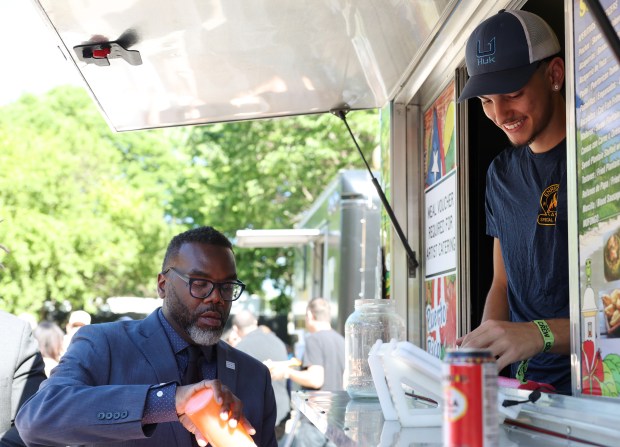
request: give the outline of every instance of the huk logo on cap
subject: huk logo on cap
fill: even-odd
[[[494,57],[496,49],[495,42],[495,36],[485,45],[488,49],[483,51],[481,48],[481,42],[479,39],[477,42],[477,52],[476,56],[478,65],[485,65],[496,62]]]

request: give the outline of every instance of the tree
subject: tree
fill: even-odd
[[[343,123],[330,114],[115,134],[111,132],[83,90],[65,86],[40,97],[25,96],[13,104],[0,108],[0,217],[6,220],[0,227],[0,240],[12,251],[2,259],[7,268],[0,272],[0,307],[13,312],[38,311],[44,301],[67,302],[80,309],[97,297],[120,295],[152,296],[155,292],[155,281],[167,242],[175,233],[199,225],[213,225],[233,239],[238,228],[292,228],[301,212],[308,208],[339,169],[364,167]],[[292,249],[236,249],[239,278],[247,283],[249,291],[261,295],[263,280],[270,280],[280,293],[275,310],[285,310],[291,302],[287,292],[292,280]],[[348,118],[367,159],[377,144],[378,115],[373,112],[352,112]]]
[[[179,146],[183,160],[183,172],[174,188],[174,199],[170,204],[169,215],[182,217],[189,224],[214,224],[233,239],[237,229],[252,228],[292,228],[297,221],[301,212],[308,209],[327,184],[340,169],[363,168],[363,163],[343,123],[329,114],[289,118],[210,125],[185,129],[186,144]],[[276,303],[282,311],[289,300],[285,293],[291,284],[293,249],[236,249],[239,277],[246,282],[250,291],[260,294],[263,280],[270,280],[282,296]],[[352,112],[348,118],[367,160],[378,143],[378,116],[376,112]]]
[[[164,220],[163,201],[169,188],[166,173],[175,163],[169,149],[170,132],[164,131],[129,134],[112,134],[84,91],[74,88],[59,88],[41,97],[25,96],[16,103],[0,108],[0,164],[3,174],[0,178],[0,215],[5,221],[0,227],[0,238],[11,252],[3,258],[6,269],[0,272],[0,307],[13,312],[39,311],[44,301],[61,302],[66,300],[78,309],[96,298],[117,295],[153,296],[155,292],[154,277],[159,269],[165,246],[175,228]]]

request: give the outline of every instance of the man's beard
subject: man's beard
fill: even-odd
[[[552,119],[553,110],[552,105],[552,99],[549,94],[549,99],[545,102],[541,100],[541,105],[544,109],[542,115],[537,123],[534,123],[535,127],[531,130],[533,131],[525,143],[517,141],[514,141],[508,136],[509,141],[513,147],[530,146],[550,124]]]
[[[192,312],[188,307],[184,305],[180,298],[171,287],[166,298],[171,316],[180,327],[184,329],[194,343],[198,345],[206,346],[215,345],[221,338],[228,315],[224,315],[226,311],[210,303],[207,308],[200,308],[199,312],[196,310],[193,315]],[[221,317],[221,324],[219,328],[205,329],[198,327],[197,322],[200,315],[208,311],[214,311],[220,313]]]
[[[534,129],[531,134],[527,141],[523,142],[524,141],[515,141],[510,138],[508,135],[508,139],[511,145],[516,148],[520,147],[529,146],[533,143],[540,134],[541,130],[539,129]]]
[[[529,140],[524,143],[522,142],[517,141],[513,141],[509,136],[508,139],[512,147],[517,148],[526,146],[530,146],[536,139],[538,135],[538,133],[536,133],[531,136]]]
[[[509,141],[512,146],[516,148],[518,147],[529,146],[533,143],[540,134],[541,130],[542,129],[534,129],[531,134],[527,141],[515,141],[507,135]]]
[[[186,330],[191,339],[198,345],[207,346],[215,345],[220,339],[224,328],[223,324],[220,328],[212,329],[202,329],[198,327],[195,323],[186,328]]]

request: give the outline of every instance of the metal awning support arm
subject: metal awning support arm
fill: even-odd
[[[416,270],[419,264],[416,258],[416,254],[411,248],[390,204],[377,180],[374,176],[370,167],[346,119],[346,114],[351,110],[347,107],[342,107],[344,108],[333,109],[329,111],[343,121],[367,169],[370,175],[373,184],[396,232],[407,254],[408,262],[408,268],[409,276],[415,278],[416,274]]]
[[[602,6],[599,0],[585,0],[586,3],[596,22],[604,36],[615,56],[616,60],[620,63],[620,39],[617,34],[614,27]]]

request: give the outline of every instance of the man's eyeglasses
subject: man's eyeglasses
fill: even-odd
[[[173,271],[181,280],[188,284],[190,295],[195,298],[200,299],[205,299],[209,297],[215,288],[218,288],[221,298],[225,301],[233,301],[237,300],[245,289],[245,284],[238,280],[225,282],[216,283],[206,279],[189,277],[180,273],[173,267],[169,267],[161,273],[165,276],[169,271]]]

